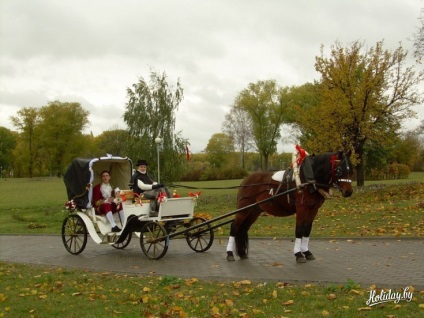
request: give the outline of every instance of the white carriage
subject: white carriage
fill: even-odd
[[[142,251],[149,259],[160,259],[165,255],[168,249],[170,238],[184,236],[190,248],[197,252],[203,252],[209,249],[213,243],[214,235],[213,228],[203,218],[193,217],[196,197],[168,198],[159,203],[159,208],[157,216],[151,216],[150,201],[136,196],[129,188],[129,184],[133,170],[132,161],[127,158],[107,156],[98,158],[88,159],[77,158],[72,161],[65,174],[64,179],[69,200],[67,204],[69,214],[65,219],[62,226],[62,240],[68,252],[75,255],[79,254],[85,249],[89,235],[96,244],[108,244],[118,249],[123,249],[128,246],[134,235],[139,238]],[[100,182],[100,173],[105,170],[110,171],[112,185],[121,189],[121,199],[126,220],[119,220],[119,213],[114,214],[115,222],[122,226],[122,231],[118,233],[111,231],[111,225],[105,216],[96,214],[92,199],[93,186]]]

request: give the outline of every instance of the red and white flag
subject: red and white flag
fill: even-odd
[[[190,160],[190,153],[188,145],[187,144],[185,148],[186,152],[186,156],[187,160]]]

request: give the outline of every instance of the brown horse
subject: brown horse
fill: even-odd
[[[250,175],[242,182],[237,195],[238,211],[231,225],[230,237],[227,247],[227,261],[234,261],[233,247],[235,242],[237,255],[242,259],[248,258],[248,230],[263,211],[273,216],[284,217],[296,214],[295,242],[294,253],[297,263],[303,263],[315,259],[313,255],[309,250],[308,244],[313,222],[326,197],[333,187],[341,191],[343,197],[349,197],[353,192],[351,181],[353,174],[349,157],[342,152],[327,153],[316,156],[309,156],[308,160],[311,164],[315,182],[306,182],[305,175],[306,168],[304,164],[300,165],[299,172],[301,184],[297,185],[292,176],[277,179],[272,172],[257,172]]]

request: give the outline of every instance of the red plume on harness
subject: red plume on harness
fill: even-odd
[[[300,166],[300,165],[303,160],[307,155],[307,152],[302,148],[298,145],[296,145],[295,148],[298,151],[299,155],[299,156],[297,160],[297,165]]]

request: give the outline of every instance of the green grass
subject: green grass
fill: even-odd
[[[182,279],[171,276],[133,276],[104,272],[94,272],[37,266],[29,266],[14,264],[0,263],[1,288],[0,293],[0,317],[76,317],[80,318],[93,317],[257,317],[271,318],[276,317],[341,317],[345,318],[370,317],[418,317],[424,313],[424,293],[411,289],[414,299],[410,302],[402,300],[397,304],[390,302],[369,308],[366,303],[369,298],[369,286],[362,287],[350,280],[341,285],[320,286],[311,284],[300,286],[293,286],[282,283],[256,283],[249,281],[223,282],[201,281],[195,278]],[[402,292],[402,290],[392,290],[392,292]],[[378,286],[371,286],[379,291]]]
[[[424,200],[424,173],[412,173],[409,179],[372,182],[367,182],[363,189],[356,188],[352,197],[348,198],[339,197],[325,202],[315,221],[312,233],[312,237],[342,237],[401,236],[420,237],[424,236],[424,222],[422,217]],[[66,191],[63,181],[57,178],[46,178],[44,179],[4,179],[0,181],[0,233],[7,234],[60,234],[62,222],[67,213],[63,207],[67,200]],[[189,192],[201,192],[195,212],[210,217],[216,217],[235,210],[237,189],[225,189],[238,186],[242,180],[225,180],[221,181],[197,182],[185,182],[180,184],[196,189],[175,188],[181,196],[187,196]],[[258,219],[249,232],[250,236],[269,237],[293,237],[295,217],[278,218],[266,216]],[[227,224],[216,234],[227,236],[229,227]]]
[[[411,302],[402,301],[397,304],[390,302],[383,305],[370,307],[366,305],[369,295],[369,288],[378,288],[378,286],[359,286],[351,280],[341,285],[329,285],[323,286],[310,284],[293,286],[282,283],[254,283],[249,281],[233,282],[201,281],[195,278],[186,279],[170,276],[133,276],[113,273],[95,272],[0,262],[0,317],[230,317],[422,317],[424,313],[424,293],[412,289],[414,298]],[[385,236],[424,237],[423,205],[424,201],[424,173],[414,173],[409,180],[394,180],[367,183],[365,189],[357,189],[351,198],[337,198],[327,201],[322,208],[314,224],[313,237],[364,237]],[[65,214],[64,205],[67,200],[65,187],[61,179],[22,179],[0,180],[0,233],[33,234],[59,234]],[[183,183],[196,189],[177,189],[181,197],[190,192],[202,192],[196,208],[196,213],[215,217],[235,210],[236,189],[204,189],[238,186],[241,180]],[[277,218],[267,216],[259,218],[249,232],[251,236],[293,237],[294,217]],[[228,236],[227,225],[217,235]]]

